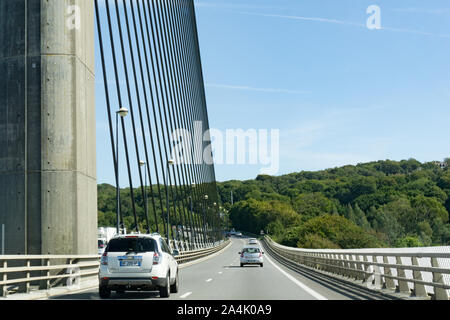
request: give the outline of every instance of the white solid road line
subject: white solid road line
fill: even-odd
[[[192,292],[188,292],[183,295],[179,297],[181,298],[185,298],[192,294]]]
[[[209,278],[211,279],[207,279],[206,282],[209,282],[213,280],[214,279]]]
[[[293,282],[304,290],[308,293],[314,297],[319,300],[329,300],[304,284],[302,283],[286,272],[279,267],[266,256],[265,259],[266,259],[276,268],[283,274]]]

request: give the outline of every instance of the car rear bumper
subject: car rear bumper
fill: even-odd
[[[263,263],[263,259],[253,258],[255,259],[250,258],[248,259],[240,259],[240,263],[243,264],[261,264]]]
[[[99,280],[100,286],[105,287],[112,290],[117,289],[139,290],[137,289],[146,290],[155,289],[161,286],[166,286],[166,278],[156,278],[158,279],[150,278],[138,278],[116,277],[111,277],[109,278],[100,278]]]

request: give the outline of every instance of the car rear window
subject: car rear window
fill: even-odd
[[[156,241],[152,239],[146,238],[123,238],[119,239],[113,239],[110,241],[106,250],[108,252],[154,252],[157,247]]]
[[[248,253],[258,253],[260,252],[259,248],[245,248],[244,247],[243,252]]]

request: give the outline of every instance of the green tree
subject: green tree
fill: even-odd
[[[296,212],[303,216],[307,219],[318,216],[324,214],[333,213],[333,202],[324,196],[322,193],[317,192],[315,193],[301,194],[294,199],[294,208]]]
[[[397,244],[396,242],[396,247],[402,248],[407,247],[422,247],[423,245],[423,244],[418,237],[412,236],[408,236],[398,239]]]
[[[282,243],[288,245],[296,244],[300,247],[311,246],[311,234],[324,239],[321,243],[325,241],[333,243],[337,248],[360,248],[379,247],[383,245],[374,235],[367,232],[352,222],[341,216],[329,215],[325,215],[313,218],[306,222],[301,226],[293,228],[287,231]]]

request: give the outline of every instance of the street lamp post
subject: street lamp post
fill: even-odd
[[[191,192],[190,200],[191,222],[191,233],[190,231],[191,239],[193,239],[195,243],[196,242],[198,241],[196,230],[196,220],[194,219],[193,212],[193,187],[194,189],[196,185],[197,184],[193,183],[191,185]],[[196,248],[194,244],[193,243],[194,248]],[[192,240],[191,241],[192,243]]]
[[[217,220],[214,224],[213,222],[213,228],[214,226],[213,233],[213,242],[215,243],[218,238],[218,231]],[[215,213],[217,209],[216,210],[217,203],[215,202],[213,203],[214,209],[213,208],[214,212]]]
[[[144,169],[145,178],[144,189],[144,196],[145,208],[146,212],[145,213],[146,217],[148,217],[148,207],[147,190],[147,169],[146,171],[144,167]],[[146,162],[141,160],[139,162],[140,167],[143,167],[146,165]]]
[[[122,119],[127,116],[128,112],[128,109],[121,107],[116,113],[116,161],[117,165],[116,168],[116,205],[117,205],[116,212],[117,217],[116,226],[116,230],[117,234],[120,234],[120,195],[119,174],[119,140],[118,136],[119,128],[118,123],[119,115]]]
[[[205,202],[205,206],[203,206],[203,210],[204,222],[205,226],[204,224],[204,243],[206,244],[207,239],[206,234],[207,222],[206,218],[206,214],[205,210],[206,202],[208,199],[208,195],[204,195]]]
[[[166,190],[166,197],[167,215],[167,241],[170,245],[170,225],[169,206],[169,202],[168,187],[169,189],[168,183],[169,165],[173,165],[175,160],[169,159],[167,163],[167,169],[165,178]]]

